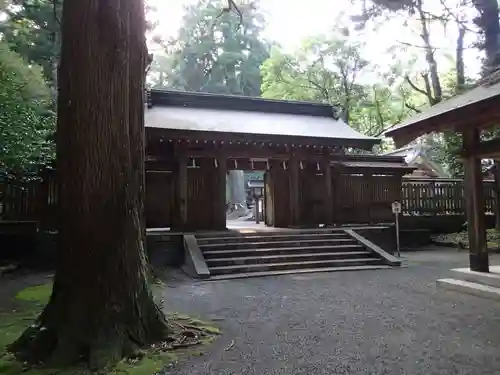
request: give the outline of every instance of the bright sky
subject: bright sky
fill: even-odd
[[[343,13],[354,14],[355,10],[349,0],[261,0],[260,5],[266,17],[267,26],[263,37],[279,42],[287,51],[292,51],[299,46],[300,42],[307,37],[328,32],[335,24],[336,20]],[[377,32],[372,32],[362,38],[368,43],[364,54],[381,67],[393,63],[394,57],[386,52],[388,48],[400,41],[417,45],[421,45],[418,31],[412,33],[410,29],[402,26],[402,19],[384,23]],[[154,17],[159,21],[158,32],[165,37],[175,36],[181,24],[183,13],[183,6],[194,2],[196,0],[147,0],[150,4],[157,8],[157,13]],[[456,33],[454,28],[449,28],[447,35],[441,27],[435,27],[432,32],[434,46],[440,51],[453,55],[455,50]],[[465,51],[466,68],[469,74],[477,74],[480,67],[478,52],[470,48]],[[398,59],[405,60],[408,54],[402,52],[396,54]],[[471,44],[476,36],[470,35],[467,44]],[[442,66],[447,61],[443,60],[437,64]],[[237,4],[242,0],[236,0]],[[420,62],[424,68],[424,62]]]

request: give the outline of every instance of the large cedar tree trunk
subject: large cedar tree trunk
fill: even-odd
[[[59,236],[58,263],[52,295],[36,326],[29,329],[10,347],[20,358],[66,365],[83,360],[95,368],[101,368],[133,353],[140,348],[165,339],[168,334],[167,323],[163,314],[154,302],[147,278],[142,219],[144,183],[144,154],[143,89],[147,55],[144,38],[145,28],[143,3],[139,0],[79,0],[64,2],[62,26],[62,44],[59,77],[57,140],[57,173],[59,180]]]
[[[486,73],[489,73],[493,69],[497,68],[500,63],[500,34],[499,11],[499,5],[498,0],[472,0],[473,3],[479,13],[479,17],[476,19],[476,23],[482,31],[484,39],[484,48],[486,56],[485,67],[486,65]]]
[[[494,179],[494,187],[495,207],[495,212],[494,210],[495,218],[495,229],[500,231],[500,161],[494,159],[494,163],[492,169],[491,169],[493,173]]]
[[[484,40],[484,49],[486,57],[483,72],[486,77],[493,71],[500,68],[500,33],[499,10],[499,4],[497,0],[472,0],[480,16],[476,19],[476,23],[480,28],[482,32]],[[500,161],[495,159],[493,169],[495,185],[495,228],[500,231]]]

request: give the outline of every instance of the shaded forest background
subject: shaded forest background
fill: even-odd
[[[488,51],[484,33],[484,13],[480,7],[494,6],[493,21],[498,24],[498,4],[496,0],[478,2],[463,0],[401,0],[353,1],[353,10],[332,19],[332,25],[328,33],[312,36],[302,41],[296,50],[288,51],[274,41],[263,38],[267,20],[258,0],[238,2],[242,19],[234,12],[217,17],[227,0],[201,0],[185,7],[181,29],[174,38],[166,38],[158,32],[158,24],[148,24],[148,38],[156,51],[148,79],[150,87],[284,99],[316,101],[334,104],[340,108],[344,119],[350,126],[367,135],[380,136],[386,129],[410,116],[472,87],[480,75],[467,71],[463,51],[474,50],[479,58],[486,56]],[[0,170],[4,175],[8,173],[33,174],[40,165],[50,164],[54,156],[53,137],[59,41],[61,2],[56,0],[3,0],[0,27],[0,123]],[[393,63],[383,66],[377,65],[368,53],[365,34],[374,33],[386,22],[393,19],[403,20],[402,25],[418,35],[420,42],[414,45],[395,40],[390,48],[380,51]],[[455,155],[461,139],[455,134],[438,134],[424,137],[417,142],[429,147],[431,158],[444,166],[452,176],[462,176],[462,168]],[[441,49],[434,34],[437,30],[452,31],[456,37],[453,54]],[[379,153],[391,150],[394,146],[388,141],[374,151]],[[146,12],[155,20],[155,7],[149,6]],[[483,60],[483,66],[494,66],[494,61]]]

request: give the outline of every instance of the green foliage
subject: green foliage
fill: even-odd
[[[11,5],[6,8],[7,17],[4,21],[0,22],[0,32],[4,40],[8,45],[10,49],[16,52],[27,61],[42,67],[45,79],[49,82],[53,81],[54,69],[54,63],[57,59],[59,48],[58,36],[60,27],[59,22],[62,5],[62,1],[54,0],[12,0]]]
[[[362,55],[363,45],[341,28],[336,28],[330,34],[307,39],[295,54],[285,54],[277,47],[272,48],[270,57],[261,67],[263,96],[268,98],[327,102],[341,108],[344,120],[363,133],[377,136],[390,126],[398,122],[409,112],[405,105],[406,93],[401,80],[394,76],[394,71],[379,74],[374,84],[367,84],[367,75],[373,75],[374,66],[370,66],[368,61]]]
[[[456,247],[464,249],[469,249],[469,242],[468,238],[467,225],[464,224],[465,230],[461,232],[448,234],[444,234],[433,236],[433,241],[438,244],[445,246]],[[486,233],[487,245],[488,250],[492,250],[498,252],[500,249],[500,232],[495,229],[487,229]]]
[[[447,57],[455,63],[455,69],[449,71],[444,74],[440,71],[438,79],[442,88],[442,99],[447,99],[470,89],[474,81],[465,76],[463,59],[464,37],[469,33],[475,34],[474,38],[480,37],[473,46],[484,51],[486,56],[484,69],[493,68],[498,65],[500,54],[500,30],[498,12],[499,2],[495,0],[474,1],[470,2],[462,1],[458,2],[445,0],[438,2],[428,0],[352,0],[352,2],[362,5],[361,15],[354,18],[361,28],[365,27],[368,21],[384,16],[388,18],[395,16],[406,18],[405,25],[409,26],[411,21],[422,24],[426,23],[431,34],[426,36],[425,30],[419,30],[424,45],[431,40],[432,29],[428,25],[437,24],[446,31],[448,27],[460,29],[463,34],[458,33],[455,48],[456,54],[454,58]],[[451,175],[455,177],[463,177],[463,166],[457,156],[462,146],[462,138],[459,134],[448,132],[440,136],[430,136],[424,138],[424,142],[430,142],[435,150],[437,160],[446,166]],[[428,54],[422,50],[421,55],[428,63],[429,70],[433,69],[435,63],[428,59]],[[417,86],[429,92],[420,78],[420,82],[415,81]],[[489,139],[500,131],[489,134],[483,134],[482,139]],[[431,51],[436,55],[440,53],[438,49]],[[423,109],[419,106],[412,106],[418,109]],[[484,170],[488,163],[483,163]],[[431,75],[431,85],[433,80]]]
[[[0,42],[0,174],[5,174],[9,172],[25,172],[33,169],[40,164],[47,164],[52,160],[54,152],[50,137],[54,130],[55,116],[50,110],[50,92],[42,77],[41,71],[35,66],[30,66],[17,54],[9,50],[5,43]]]
[[[168,58],[157,57],[151,68],[152,87],[167,87],[183,90],[256,96],[260,96],[260,65],[268,56],[268,45],[261,39],[260,34],[264,24],[264,18],[257,10],[257,2],[248,2],[239,6],[243,16],[241,21],[236,13],[221,13],[221,9],[226,6],[226,0],[199,0],[197,4],[186,7],[182,27],[177,38],[169,42],[166,47]]]
[[[442,159],[442,163],[448,167],[448,171],[452,177],[457,178],[463,178],[464,174],[464,167],[459,158],[458,159],[458,154],[462,147],[462,136],[459,134],[451,132],[445,132],[443,135],[444,139],[443,146]]]

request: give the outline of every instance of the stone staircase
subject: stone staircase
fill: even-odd
[[[375,251],[367,245],[374,245],[367,241],[360,242],[358,235],[351,235],[350,231],[340,230],[309,230],[303,231],[243,233],[233,232],[194,235],[199,252],[208,270],[210,279],[220,279],[283,274],[335,271],[379,269],[399,265],[399,261],[382,250]]]

